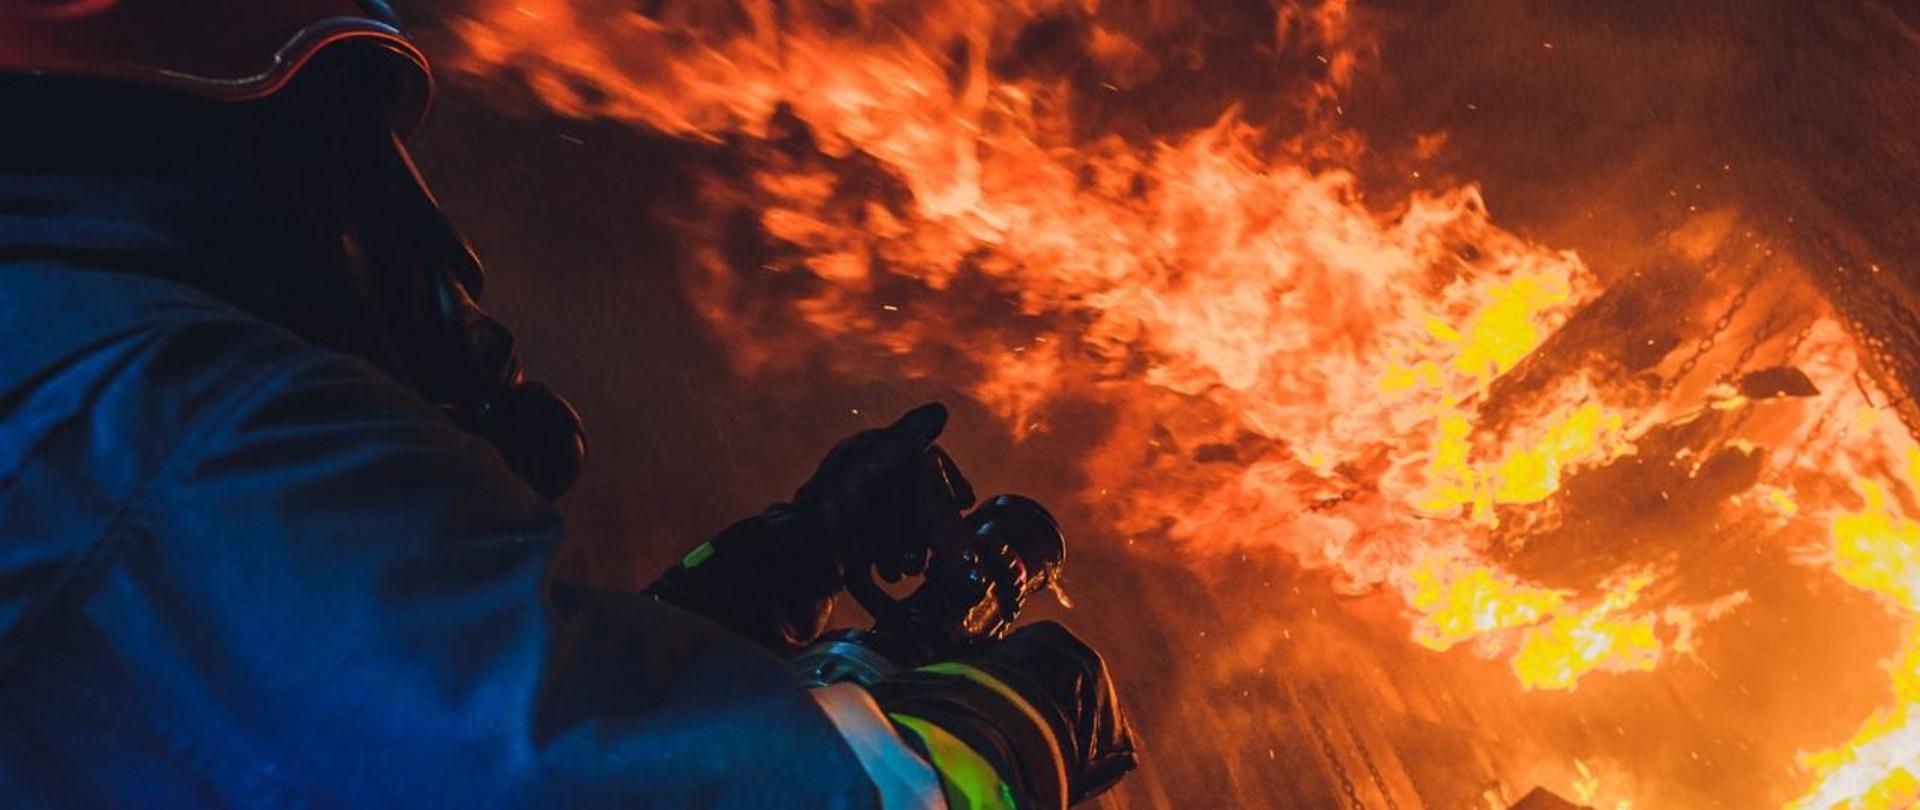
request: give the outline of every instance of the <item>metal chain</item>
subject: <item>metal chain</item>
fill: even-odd
[[[1692,373],[1704,357],[1716,346],[1719,339],[1730,327],[1734,319],[1747,302],[1768,264],[1756,263],[1750,270],[1727,308],[1713,324],[1709,332],[1697,342],[1692,353],[1676,368],[1675,373],[1664,381],[1661,387],[1661,395],[1669,394],[1688,376]]]
[[[1906,409],[1900,408],[1911,398],[1910,381],[1915,380],[1917,370],[1914,361],[1904,352],[1896,352],[1892,341],[1881,340],[1880,346],[1882,354],[1875,360],[1886,368],[1890,379],[1882,384],[1883,392],[1892,400],[1888,405],[1894,409],[1916,442],[1920,444],[1920,432],[1909,418]],[[1865,282],[1874,292],[1878,301],[1885,310],[1892,313],[1903,336],[1896,334],[1896,339],[1903,339],[1900,344],[1908,347],[1920,345],[1920,319],[1887,286],[1877,282],[1869,275]]]
[[[1835,406],[1830,402],[1813,425],[1794,446],[1792,451],[1782,463],[1770,467],[1763,475],[1771,482],[1779,482],[1797,464],[1813,441],[1824,431],[1834,413]],[[1791,366],[1799,351],[1810,338],[1820,320],[1817,314],[1784,346],[1779,364],[1783,366]],[[1728,432],[1733,432],[1743,425],[1751,415],[1753,403],[1749,403],[1746,410],[1735,422]]]
[[[1874,280],[1872,273],[1864,281],[1873,291],[1877,300],[1887,311],[1892,313],[1908,340],[1920,340],[1920,318],[1886,285]]]
[[[1318,716],[1318,710],[1326,705],[1323,697],[1317,701],[1321,706],[1307,706],[1306,714],[1324,756],[1333,769],[1342,791],[1351,810],[1367,810],[1366,806],[1359,797],[1357,789],[1340,758],[1328,731]]]
[[[1786,366],[1793,363],[1794,358],[1805,343],[1809,340],[1819,321],[1818,315],[1808,321],[1805,327],[1785,346],[1781,363]]]
[[[1853,425],[1849,424],[1849,420],[1841,419],[1835,419],[1831,421],[1838,426],[1830,429],[1831,437],[1824,440],[1823,446],[1817,453],[1821,456],[1827,456],[1839,450],[1852,436],[1854,429]]]
[[[1349,715],[1341,712],[1340,716],[1366,768],[1373,783],[1385,800],[1388,810],[1401,810],[1394,796],[1369,749]]]
[[[1784,462],[1776,467],[1776,477],[1783,476],[1795,467],[1813,445],[1826,431],[1838,409],[1837,397],[1825,407],[1816,421],[1795,445],[1791,453]]]
[[[1779,331],[1780,316],[1777,309],[1768,314],[1751,339],[1733,361],[1724,369],[1715,382],[1715,386],[1734,386],[1738,377],[1757,353],[1760,347],[1772,339]],[[1738,411],[1719,433],[1711,448],[1715,450],[1726,445],[1738,437],[1739,432],[1754,415],[1756,411],[1755,402],[1741,398]],[[1710,451],[1702,455],[1712,455]]]
[[[1349,487],[1333,495],[1316,499],[1304,508],[1304,513],[1309,514],[1319,513],[1331,510],[1362,494],[1361,489],[1354,487]]]
[[[1775,311],[1769,313],[1759,328],[1755,330],[1752,338],[1743,348],[1731,364],[1727,366],[1716,380],[1716,385],[1731,385],[1757,353],[1759,348],[1774,337],[1778,330],[1779,313]]]
[[[1810,235],[1835,275],[1827,291],[1857,346],[1881,372],[1880,386],[1893,401],[1890,405],[1915,442],[1920,442],[1920,424],[1916,424],[1914,409],[1907,406],[1909,385],[1920,380],[1920,359],[1895,350],[1898,344],[1888,339],[1888,333],[1904,339],[1907,346],[1920,345],[1920,318],[1890,290],[1873,278],[1872,274],[1850,266],[1852,255],[1823,230],[1814,228]],[[1882,317],[1873,317],[1876,304]]]

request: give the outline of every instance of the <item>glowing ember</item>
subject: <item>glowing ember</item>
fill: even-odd
[[[1573,783],[1573,796],[1581,805],[1595,807],[1600,806],[1603,789],[1603,782],[1599,775],[1584,762],[1576,759],[1575,766],[1577,777]],[[1611,810],[1632,810],[1632,802],[1622,800],[1612,805]]]

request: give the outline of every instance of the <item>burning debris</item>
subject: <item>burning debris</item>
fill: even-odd
[[[1399,637],[1393,660],[1444,661],[1460,682],[1581,727],[1618,678],[1677,692],[1670,669],[1708,667],[1711,638],[1765,634],[1782,590],[1845,587],[1902,634],[1886,698],[1848,740],[1810,734],[1779,742],[1805,753],[1792,762],[1743,753],[1747,797],[1793,808],[1905,808],[1920,800],[1920,455],[1903,413],[1911,313],[1869,267],[1839,285],[1793,248],[1794,235],[1727,210],[1699,212],[1658,246],[1664,265],[1607,270],[1499,226],[1476,186],[1425,181],[1386,189],[1366,177],[1413,174],[1344,119],[1343,94],[1382,58],[1366,10],[1344,1],[1260,6],[1251,30],[1233,12],[1148,3],[654,3],[486,1],[450,23],[468,76],[517,79],[550,114],[620,121],[703,146],[692,212],[636,212],[678,222],[691,300],[744,376],[823,368],[851,377],[899,375],[953,379],[1018,442],[1090,431],[1071,415],[1100,413],[1080,465],[1090,535],[1137,552],[1177,556],[1202,573],[1250,554],[1315,574],[1370,627]],[[1602,809],[1693,807],[1707,787],[1663,783],[1671,768],[1636,759],[1633,743],[1560,732],[1465,752],[1494,762],[1413,762],[1441,756],[1363,707],[1391,690],[1316,693],[1291,683],[1275,692],[1347,805],[1508,806],[1531,778]],[[1233,68],[1230,46],[1252,49],[1273,81],[1208,111],[1182,104],[1179,83]],[[1801,733],[1793,719],[1725,714],[1697,722],[1720,740]],[[1473,766],[1509,779],[1491,795],[1421,784],[1419,773]],[[1406,727],[1442,714],[1527,727],[1493,712],[1404,707]],[[1264,618],[1239,631],[1250,650],[1293,643]],[[1277,662],[1220,669],[1281,679]],[[1573,806],[1538,792],[1517,807]],[[1595,747],[1612,753],[1605,770],[1585,763]],[[1501,681],[1478,674],[1479,662],[1499,662]]]
[[[1510,810],[1592,810],[1571,803],[1548,791],[1538,788],[1530,792]]]

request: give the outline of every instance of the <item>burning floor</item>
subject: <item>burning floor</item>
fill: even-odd
[[[955,454],[1053,504],[1076,529],[1069,619],[1110,650],[1146,737],[1148,766],[1107,800],[1109,807],[1553,808],[1537,786],[1591,808],[1913,808],[1920,799],[1920,464],[1910,386],[1920,382],[1920,321],[1870,222],[1838,226],[1817,194],[1760,206],[1741,196],[1767,170],[1750,145],[1687,156],[1695,171],[1606,189],[1602,203],[1542,209],[1523,231],[1489,212],[1494,187],[1537,188],[1526,179],[1477,182],[1446,156],[1561,135],[1366,114],[1362,102],[1420,82],[1394,55],[1410,26],[1448,19],[1442,5],[1401,13],[1350,2],[1183,5],[1140,2],[705,4],[501,0],[447,13],[441,47],[467,84],[493,94],[455,116],[518,112],[513,138],[562,131],[595,167],[571,182],[647,184],[618,219],[642,222],[680,313],[719,349],[726,379],[862,415],[906,390],[944,393],[986,427],[954,439]],[[1909,73],[1920,60],[1912,18],[1875,6],[1898,60]],[[1585,28],[1528,44],[1529,60],[1595,47]],[[484,162],[438,133],[428,166]],[[525,171],[556,163],[535,149],[519,155]]]

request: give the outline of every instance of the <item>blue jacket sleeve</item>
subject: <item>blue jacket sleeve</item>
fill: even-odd
[[[120,341],[108,375],[89,382],[87,416],[46,436],[18,485],[50,495],[10,507],[109,515],[17,633],[0,707],[0,796],[54,806],[871,808],[875,791],[829,721],[775,659],[695,617],[635,595],[545,584],[545,571],[565,528],[553,508],[521,485],[492,451],[365,364],[307,346],[261,323],[214,320]],[[166,446],[118,489],[89,483],[89,469],[128,456],[157,425],[166,422]]]

